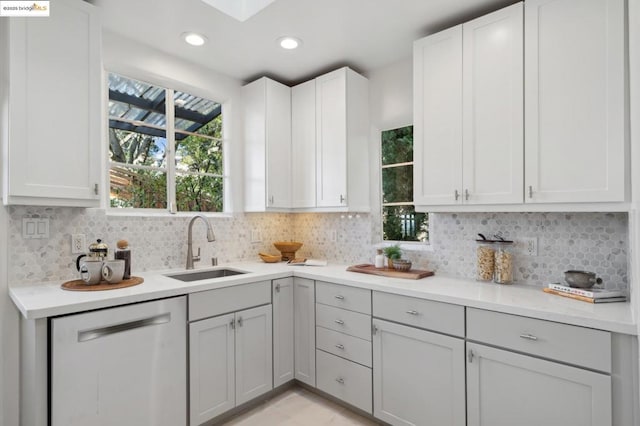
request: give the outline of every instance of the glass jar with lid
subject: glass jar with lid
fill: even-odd
[[[504,240],[495,242],[494,269],[494,282],[501,284],[509,284],[513,282],[513,260],[512,245],[513,241],[508,241]]]
[[[476,251],[476,279],[479,281],[491,281],[494,277],[495,254],[494,241],[488,240],[476,240],[478,244]]]

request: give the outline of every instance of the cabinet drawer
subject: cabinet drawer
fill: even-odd
[[[228,287],[189,294],[189,321],[195,321],[201,319],[265,304],[271,303],[271,284],[269,280],[259,282]]]
[[[341,285],[318,281],[316,284],[316,299],[317,303],[333,306],[366,314],[371,314],[371,291],[369,290]]]
[[[317,376],[317,388],[368,413],[372,413],[372,370],[368,368],[317,349],[316,354]]]
[[[464,322],[464,307],[462,306],[398,295],[375,291],[373,294],[373,316],[380,318],[456,336],[464,337],[465,333]]]
[[[340,332],[363,339],[371,341],[371,316],[338,308],[320,304],[316,304],[316,325],[322,327]]]
[[[572,364],[586,367],[605,372],[611,373],[611,336],[609,332],[525,317],[472,308],[467,308],[467,339],[482,342],[542,357],[561,361]]]
[[[320,327],[316,327],[316,340],[317,348],[368,367],[372,367],[372,347],[370,341],[348,335],[335,331]]]

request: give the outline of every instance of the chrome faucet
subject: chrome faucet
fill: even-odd
[[[195,256],[193,256],[192,239],[192,231],[193,225],[196,219],[200,218],[206,223],[207,229],[207,241],[211,242],[215,241],[215,236],[212,228],[208,220],[204,215],[199,214],[196,215],[190,220],[188,228],[188,243],[187,254],[186,269],[189,270],[194,268],[194,262],[200,261],[200,248],[198,248],[198,254]]]

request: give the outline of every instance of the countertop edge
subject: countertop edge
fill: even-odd
[[[145,277],[145,282],[139,286],[121,289],[115,294],[108,291],[96,292],[70,292],[60,289],[61,282],[47,282],[24,286],[9,286],[9,293],[13,302],[24,318],[31,320],[171,297],[254,282],[290,277],[297,277],[329,282],[361,288],[499,312],[631,335],[639,335],[629,302],[595,305],[543,293],[539,287],[520,285],[507,286],[488,283],[481,283],[466,279],[442,276],[431,277],[420,280],[392,279],[346,271],[347,265],[332,265],[325,267],[291,266],[282,264],[269,265],[253,262],[236,262],[218,266],[235,268],[248,271],[248,273],[220,279],[183,283],[164,276],[180,270],[155,271],[139,274]],[[198,268],[197,271],[213,268]]]

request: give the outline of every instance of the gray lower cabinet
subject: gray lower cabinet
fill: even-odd
[[[315,334],[315,281],[296,277],[293,279],[294,291],[294,375],[295,379],[308,385],[314,387],[316,386],[316,364],[315,349],[316,345]]]
[[[206,422],[231,409],[273,389],[272,336],[272,308],[270,304],[194,322],[189,325],[190,345],[190,425],[195,426]]]
[[[611,377],[608,375],[487,346],[471,343],[467,343],[467,394],[468,426],[540,426],[610,426],[612,422],[611,397]]]
[[[465,382],[464,339],[448,336],[378,319],[373,319],[373,362],[374,416],[392,425],[442,425],[465,426]]]
[[[272,284],[273,290],[272,298],[273,312],[273,373],[274,387],[277,387],[294,379],[294,277],[273,280]]]

